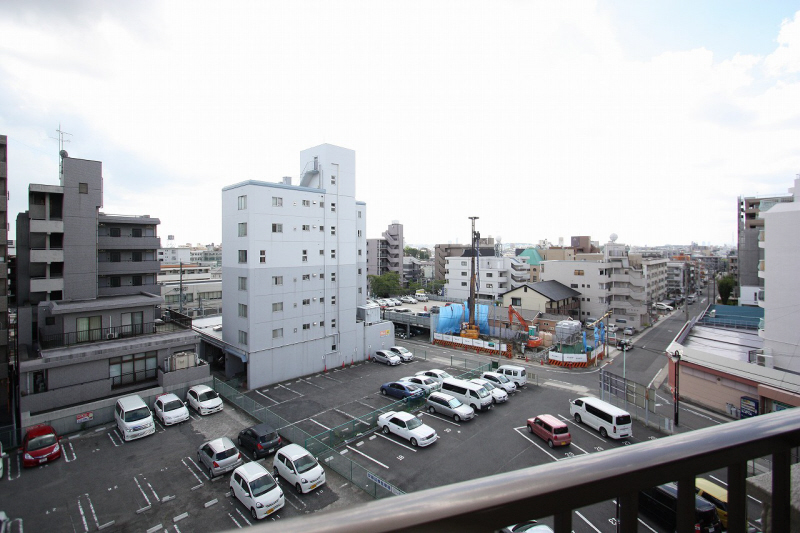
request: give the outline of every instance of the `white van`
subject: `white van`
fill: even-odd
[[[491,409],[492,403],[492,396],[485,387],[468,381],[454,378],[448,378],[443,380],[441,392],[449,394],[460,400],[464,404],[469,405],[475,411],[483,411]]]
[[[527,375],[524,367],[512,365],[500,365],[494,372],[505,375],[508,379],[512,381],[519,387],[526,385],[527,381]]]
[[[124,441],[127,441],[147,436],[155,433],[155,424],[150,410],[140,396],[136,395],[132,395],[118,399],[115,408],[115,420],[120,433]]]
[[[583,423],[599,431],[601,436],[619,439],[632,437],[632,430],[631,415],[627,412],[604,401],[591,397],[585,397],[570,401],[570,413],[577,423]]]

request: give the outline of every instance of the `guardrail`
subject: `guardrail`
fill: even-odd
[[[571,532],[573,512],[583,507],[614,499],[619,503],[618,531],[629,533],[638,531],[639,490],[678,480],[677,531],[694,531],[695,509],[695,476],[727,466],[728,476],[728,532],[736,533],[746,532],[746,466],[748,460],[770,455],[773,461],[771,516],[771,531],[795,531],[799,524],[791,524],[791,449],[800,445],[800,417],[790,409],[730,423],[538,466],[471,480],[399,496],[386,501],[376,501],[335,511],[282,520],[278,523],[253,525],[255,533],[275,531],[290,532],[342,533],[352,531],[388,532],[393,531],[491,531],[525,520],[553,516],[556,533]]]

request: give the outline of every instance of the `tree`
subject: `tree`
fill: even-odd
[[[736,285],[736,281],[734,277],[730,275],[725,275],[718,281],[717,286],[721,301],[723,305],[728,305],[728,301],[731,293]]]
[[[418,259],[424,261],[430,259],[430,252],[426,249],[419,249],[408,246],[404,247],[404,254]]]
[[[387,297],[395,294],[399,294],[402,290],[400,285],[398,272],[389,272],[380,276],[370,275],[368,278],[372,293],[379,297]]]

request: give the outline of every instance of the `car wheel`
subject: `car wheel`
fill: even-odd
[[[581,423],[581,418],[580,414],[576,413],[574,416],[574,418],[577,423]]]
[[[388,425],[384,426],[383,426],[382,430],[384,434],[389,434],[390,431]]]
[[[279,472],[277,466],[274,466],[273,469],[274,478],[277,480],[279,477]]]
[[[386,389],[381,389],[381,394],[385,396],[387,395]]]
[[[242,441],[241,437],[238,437],[237,440],[239,447],[242,447]]]
[[[213,481],[214,476],[213,469],[210,465],[208,468],[208,472],[210,479],[212,479]]]
[[[552,449],[554,446],[554,444],[552,440],[550,438],[548,441],[548,446]]]
[[[527,427],[530,433],[533,433],[533,430],[531,425],[528,425]]]
[[[600,434],[603,438],[607,438],[608,435],[606,429],[602,427],[600,429]]]
[[[296,482],[295,488],[298,494],[303,494],[302,488],[299,482],[297,484]]]
[[[416,439],[415,438],[411,438],[410,442],[413,447],[417,447],[418,445],[418,443]]]
[[[430,414],[435,414],[435,408],[431,406],[428,410]]]
[[[256,513],[255,508],[251,507],[251,515],[254,520],[258,520],[257,514]]]
[[[461,419],[459,415],[455,414],[454,417],[453,416],[455,422],[457,423],[461,421]]]

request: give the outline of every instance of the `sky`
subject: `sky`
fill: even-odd
[[[221,239],[221,189],[247,179],[276,182],[286,175],[299,179],[299,151],[327,142],[356,151],[356,197],[367,204],[367,238],[377,237],[395,220],[403,224],[407,245],[470,241],[470,216],[478,216],[477,229],[506,243],[549,241],[585,234],[604,244],[614,232],[622,243],[641,245],[735,242],[738,195],[785,194],[800,171],[800,12],[796,1],[602,1],[549,2],[526,0],[468,1],[202,1],[138,2],[6,0],[0,13],[0,133],[8,136],[9,220],[13,239],[16,214],[26,209],[28,183],[58,184],[58,125],[71,157],[103,161],[104,213],[158,216],[162,243],[219,243]]]

